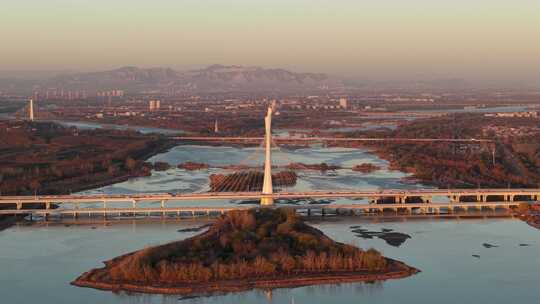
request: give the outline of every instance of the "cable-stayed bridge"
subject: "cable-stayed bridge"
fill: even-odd
[[[272,185],[272,145],[281,138],[273,138],[271,129],[272,119],[272,111],[269,107],[265,120],[265,137],[236,137],[227,138],[213,137],[177,137],[178,140],[198,140],[207,141],[211,140],[232,141],[263,141],[264,151],[264,174],[262,191],[258,192],[191,193],[181,194],[159,193],[155,194],[111,195],[56,195],[34,196],[0,196],[1,214],[13,214],[58,215],[71,214],[75,216],[82,214],[145,214],[160,213],[164,215],[170,213],[180,214],[185,212],[198,213],[221,213],[231,210],[250,208],[245,206],[208,207],[194,206],[167,206],[171,201],[179,202],[209,200],[259,200],[262,207],[274,207],[274,201],[313,198],[335,198],[366,199],[368,204],[302,206],[296,206],[292,208],[310,210],[317,209],[323,212],[327,209],[345,209],[352,211],[368,212],[390,210],[398,211],[403,210],[411,212],[414,208],[426,212],[452,212],[457,209],[465,210],[474,209],[478,210],[487,209],[494,210],[498,208],[508,209],[515,208],[522,204],[528,204],[540,200],[540,189],[432,189],[410,190],[393,189],[373,190],[354,190],[342,191],[328,190],[297,192],[275,192]],[[334,138],[318,137],[316,138],[294,138],[282,140],[329,141],[398,141],[483,143],[492,141],[480,139],[448,139],[348,138]],[[141,207],[143,202],[159,202],[159,207]],[[63,208],[69,204],[72,208]],[[96,207],[96,203],[101,205]]]

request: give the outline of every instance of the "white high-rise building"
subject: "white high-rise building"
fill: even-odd
[[[339,106],[344,109],[347,109],[348,105],[348,99],[343,97],[339,99]]]
[[[29,121],[33,121],[34,119],[34,112],[33,99],[30,99],[29,102],[29,110],[28,108],[29,114]]]
[[[149,110],[152,111],[160,109],[160,100],[149,100]]]

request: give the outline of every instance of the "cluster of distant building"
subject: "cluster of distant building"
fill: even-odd
[[[130,110],[126,108],[127,111],[122,111],[121,109],[115,110],[109,110],[105,112],[99,112],[95,114],[95,118],[100,119],[104,118],[105,116],[120,117],[125,116],[123,117],[132,116],[139,116],[144,117],[146,112],[152,112],[161,110],[161,100],[157,99],[148,100],[148,106],[147,111],[141,110],[142,109],[136,110]],[[168,107],[171,108],[171,106]],[[121,107],[124,108],[126,107]]]
[[[115,90],[101,91],[97,92],[97,97],[123,97],[125,94],[124,90],[114,89]]]
[[[149,100],[149,111],[153,111],[158,110],[161,108],[161,101],[159,100]]]
[[[33,101],[48,100],[83,100],[92,97],[104,98],[105,97],[125,97],[125,90],[116,89],[101,91],[96,92],[95,95],[90,94],[85,90],[69,90],[54,88],[50,88],[42,90],[34,90],[32,96]]]
[[[499,137],[506,138],[514,138],[524,136],[532,136],[538,134],[540,131],[540,127],[530,127],[522,126],[518,127],[498,126],[487,126],[482,129],[483,134],[487,136],[491,134],[495,134]]]
[[[36,101],[43,100],[77,100],[89,98],[87,92],[83,90],[67,90],[61,89],[51,88],[43,91],[33,91],[32,99]]]
[[[483,115],[486,117],[500,117],[513,118],[517,117],[522,118],[536,118],[540,117],[537,111],[527,111],[525,112],[506,112],[494,113],[490,113]]]

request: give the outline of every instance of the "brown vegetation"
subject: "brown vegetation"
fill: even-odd
[[[212,192],[231,192],[254,191],[261,191],[263,186],[264,174],[259,171],[243,171],[227,175],[219,174],[214,174],[210,175],[210,187]],[[297,174],[292,171],[284,171],[272,174],[272,184],[276,187],[292,186],[296,184]]]
[[[191,170],[195,170],[208,169],[210,165],[203,163],[192,162],[188,161],[189,162],[182,163],[177,166],[180,169]]]
[[[254,281],[269,280],[275,286],[279,280],[290,281],[294,278],[331,276],[338,279],[340,273],[346,277],[353,274],[365,276],[387,274],[404,277],[413,274],[416,270],[396,261],[385,258],[378,251],[371,249],[366,251],[352,246],[332,241],[320,231],[303,223],[292,210],[259,209],[247,211],[233,211],[223,216],[203,234],[186,240],[148,248],[122,256],[106,262],[104,268],[93,270],[84,274],[75,281],[75,285],[114,289],[123,286],[146,286],[174,288],[178,291],[193,290],[192,286],[222,286],[218,282],[242,282],[248,285]]]
[[[341,169],[341,167],[336,165],[329,165],[325,163],[315,164],[294,163],[291,163],[285,167],[288,169],[293,170],[318,170],[323,172],[331,170],[336,170]]]
[[[381,169],[381,167],[374,165],[370,163],[363,163],[359,165],[355,165],[351,170],[361,172],[366,174],[368,173],[372,173],[373,172]]]
[[[154,162],[153,166],[154,170],[159,171],[165,171],[170,169],[171,167],[171,165],[169,163],[165,162]]]
[[[522,205],[521,203],[517,211],[517,212],[521,220],[525,221],[529,225],[538,229],[540,229],[540,204],[531,204],[533,205],[523,203]]]
[[[393,141],[364,143],[373,149],[376,154],[390,161],[393,168],[412,173],[418,179],[427,184],[431,184],[442,188],[451,187],[461,188],[484,187],[518,187],[535,188],[540,186],[540,132],[512,137],[504,137],[500,134],[493,132],[486,133],[482,131],[484,126],[497,126],[507,128],[515,128],[538,125],[540,120],[533,118],[500,118],[486,117],[480,114],[458,114],[413,121],[399,126],[396,130],[351,132],[346,136],[402,138],[432,138],[491,139],[492,143],[471,142],[467,143],[435,142],[405,142]]]
[[[74,128],[66,128],[54,123],[36,122],[0,122],[0,190],[2,194],[26,195],[31,194],[64,194],[100,186],[125,180],[132,176],[141,176],[150,174],[151,166],[143,161],[149,157],[167,149],[173,145],[169,140],[158,136],[149,136],[125,131],[103,130],[81,131]]]

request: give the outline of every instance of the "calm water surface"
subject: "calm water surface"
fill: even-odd
[[[374,247],[390,257],[398,259],[422,270],[418,275],[404,279],[368,284],[362,283],[318,286],[273,290],[271,301],[262,290],[185,300],[178,303],[409,303],[508,303],[519,299],[518,303],[537,303],[538,295],[537,284],[540,278],[540,233],[520,221],[511,219],[445,220],[414,220],[394,222],[374,222],[368,219],[345,218],[338,221],[327,221],[313,224],[335,239],[356,244],[365,248]],[[9,303],[42,303],[46,304],[75,303],[177,303],[180,297],[170,296],[115,293],[71,286],[69,282],[86,270],[101,266],[100,262],[143,247],[185,238],[193,234],[176,232],[180,228],[196,226],[201,222],[175,221],[146,223],[136,222],[116,223],[109,226],[102,224],[72,226],[56,225],[44,226],[40,225],[14,227],[0,233],[0,288],[3,299],[9,299]],[[350,225],[359,225],[369,230],[391,229],[408,234],[412,237],[399,247],[393,247],[379,239],[365,240],[356,238],[350,229]],[[485,242],[499,246],[487,249],[481,245]],[[531,246],[518,246],[525,243]]]
[[[347,169],[324,172],[307,170],[298,172],[299,178],[295,186],[284,189],[284,191],[322,190],[327,189],[339,190],[392,188],[399,189],[426,188],[427,186],[404,180],[407,175],[402,172],[388,169],[388,163],[365,150],[345,148],[311,148],[289,150],[284,148],[275,151],[273,155],[273,165],[284,165],[293,162],[299,162],[311,164],[325,163],[340,166]],[[162,172],[153,172],[151,177],[136,178],[125,182],[85,192],[83,193],[112,193],[163,192],[176,193],[209,191],[209,175],[216,173],[232,173],[221,169],[212,169],[191,171],[173,168]],[[149,162],[164,161],[176,167],[177,164],[188,161],[208,163],[212,165],[219,165],[240,164],[253,165],[262,164],[264,156],[261,148],[218,147],[185,145],[176,147],[165,153],[152,157]],[[365,175],[349,170],[353,166],[362,163],[370,163],[378,166],[382,169]],[[220,201],[198,201],[196,202],[185,202],[171,203],[171,205],[222,205],[240,202]],[[367,203],[367,200],[334,199],[326,201],[336,204]],[[440,198],[443,202],[447,198]]]
[[[76,121],[69,121],[53,120],[55,122],[68,127],[75,127],[82,130],[107,129],[124,130],[128,130],[140,132],[142,134],[149,134],[153,133],[170,135],[181,134],[187,134],[188,132],[180,130],[149,127],[138,126],[126,125],[113,124],[99,123],[88,122]]]

